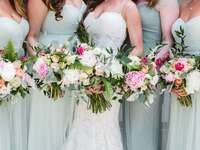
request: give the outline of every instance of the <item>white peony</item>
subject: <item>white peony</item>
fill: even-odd
[[[89,67],[94,67],[97,62],[97,60],[95,54],[94,55],[93,51],[85,51],[83,55],[83,57],[82,55],[80,60],[81,64]]]
[[[68,85],[77,83],[80,79],[80,71],[75,69],[69,69],[64,71],[64,76],[63,83],[64,85]]]
[[[5,62],[3,66],[0,70],[0,74],[2,78],[6,81],[11,81],[15,76],[16,72],[15,67],[12,63],[8,62],[6,64]]]
[[[187,75],[186,80],[186,90],[188,94],[194,94],[195,92],[199,92],[200,90],[200,72],[197,70],[195,70],[191,72]]]

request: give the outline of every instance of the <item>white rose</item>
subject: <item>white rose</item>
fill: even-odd
[[[194,94],[195,92],[199,92],[200,90],[200,72],[197,70],[195,70],[191,72],[187,75],[186,80],[186,90],[188,94]]]
[[[91,51],[85,51],[83,57],[82,55],[80,60],[81,64],[89,67],[94,67],[97,62],[97,60],[95,54]]]
[[[2,78],[6,81],[8,81],[12,80],[15,76],[16,72],[15,67],[12,63],[8,62],[4,64],[3,69],[2,67],[0,73]]]
[[[13,88],[17,88],[20,87],[21,83],[22,83],[20,78],[18,77],[13,78],[10,82],[10,84]]]

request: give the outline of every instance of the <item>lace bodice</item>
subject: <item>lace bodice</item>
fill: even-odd
[[[28,22],[27,22],[23,17],[19,23],[12,19],[7,17],[0,17],[0,48],[3,48],[7,45],[8,41],[12,41],[12,42],[14,46],[18,51],[22,49],[22,47],[24,40],[27,35],[29,28]]]
[[[41,30],[41,34],[39,40],[41,42],[46,45],[48,45],[52,42],[64,43],[75,34],[76,31],[79,23],[82,17],[82,15],[86,7],[85,3],[83,1],[80,8],[78,8],[70,4],[65,4],[62,11],[62,16],[63,16],[62,20],[58,21],[55,18],[55,12],[53,11],[49,11],[45,19]]]
[[[200,53],[200,16],[198,16],[193,18],[188,21],[184,21],[184,20],[180,18],[176,21],[172,27],[172,32],[174,37],[177,42],[180,42],[180,40],[176,34],[175,31],[180,31],[180,27],[182,27],[184,30],[186,36],[185,41],[186,46],[188,46],[186,53],[190,54],[199,55]]]
[[[126,37],[126,23],[124,19],[120,13],[114,12],[105,12],[101,14],[102,15],[97,18],[96,19],[92,11],[88,16],[87,16],[84,23],[86,28],[92,39],[95,42],[96,46],[103,48],[112,48],[115,52],[116,54],[117,49],[121,47]]]

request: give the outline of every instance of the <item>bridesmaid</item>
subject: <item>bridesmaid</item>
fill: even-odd
[[[160,137],[160,129],[161,107],[161,103],[159,93],[155,97],[154,102],[151,106],[151,108],[145,108],[144,104],[142,104],[139,100],[134,102],[125,102],[125,122],[127,142],[127,146],[128,150],[146,150],[148,146],[148,150],[157,150],[161,149],[160,146],[161,141],[159,141]],[[158,43],[163,42],[167,44],[164,48],[161,49],[157,56],[158,58],[165,59],[165,56],[168,55],[168,50],[172,43],[171,30],[171,26],[178,16],[178,5],[176,0],[159,0],[161,1],[153,0],[138,0],[137,2],[141,17],[142,18],[143,36],[144,52],[147,56],[149,53],[148,49],[154,47]]]
[[[68,38],[71,38],[74,34],[77,28],[79,22],[86,7],[82,0],[59,0],[55,3],[50,0],[29,0],[28,5],[28,15],[30,23],[30,31],[27,38],[29,43],[33,46],[39,42],[48,45],[52,43],[62,44],[66,43]],[[42,94],[39,90],[35,90],[32,94],[32,98],[30,116],[30,121],[28,150],[59,150],[64,140],[65,135],[68,128],[72,119],[73,111],[73,104],[68,97],[70,97],[69,93],[66,93],[65,98],[55,101],[55,102]],[[34,51],[29,48],[28,51],[30,55],[34,55]]]
[[[199,118],[200,112],[200,103],[199,99],[200,95],[200,90],[199,92],[193,95],[192,94],[192,98],[193,106],[190,108],[186,108],[181,105],[178,101],[175,95],[172,95],[171,111],[170,118],[170,125],[168,137],[167,150],[199,150],[200,146],[200,116]],[[195,55],[200,55],[200,45],[199,41],[200,37],[200,1],[198,0],[189,0],[191,1],[184,2],[181,7],[180,17],[174,24],[172,28],[172,30],[174,37],[177,42],[180,39],[176,36],[175,31],[180,29],[180,25],[184,29],[186,37],[185,39],[185,43],[188,47],[189,46],[185,53]],[[175,93],[181,95],[183,94],[178,91],[174,91],[178,93]],[[195,85],[195,80],[194,83]]]
[[[27,110],[26,112],[27,107],[27,103],[28,97],[24,99],[23,99],[19,97],[15,97],[13,101],[15,103],[9,102],[3,102],[0,107],[0,149],[3,150],[27,150]],[[10,40],[11,40],[19,55],[25,53],[22,49],[23,42],[28,32],[29,28],[28,22],[25,19],[25,14],[22,0],[1,0],[0,3],[0,49],[4,48]]]

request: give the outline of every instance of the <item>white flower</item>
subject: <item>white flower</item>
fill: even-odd
[[[75,62],[76,56],[72,56],[74,55],[70,56],[67,56],[66,61],[67,59],[67,65],[73,64]]]
[[[119,77],[122,77],[124,75],[123,72],[122,68],[122,64],[120,64],[118,60],[114,59],[111,64],[110,69],[110,73],[113,75],[111,76],[117,77],[115,76]]]
[[[199,92],[200,90],[200,72],[197,70],[195,70],[191,72],[187,75],[186,80],[186,90],[188,94],[194,94],[195,92]]]
[[[69,69],[64,71],[64,76],[63,83],[64,85],[68,85],[77,83],[80,79],[80,71],[75,69]]]
[[[10,81],[11,80],[15,77],[15,73],[16,73],[15,67],[12,63],[8,62],[6,64],[5,62],[3,66],[0,70],[0,74],[2,78],[6,81]]]
[[[107,51],[106,49],[103,49],[96,47],[93,51],[95,55],[103,55],[107,58],[108,57],[110,57],[110,55]]]
[[[157,84],[159,80],[159,76],[157,75],[153,76],[153,77],[150,81],[151,85],[156,86],[156,84]]]
[[[0,97],[3,97],[9,94],[10,94],[11,90],[11,86],[9,85],[5,86],[4,86],[0,88]]]
[[[10,84],[13,88],[17,88],[20,87],[21,83],[22,83],[20,78],[18,77],[13,78],[10,82]]]
[[[98,76],[103,76],[105,71],[105,65],[103,63],[99,62],[98,62],[95,67],[95,74]]]
[[[130,95],[128,99],[127,97],[127,101],[132,102],[134,102],[136,99],[137,101],[140,95],[139,92],[135,92],[137,93],[133,93],[131,96]]]
[[[59,64],[57,63],[53,63],[52,62],[51,67],[55,72],[58,72],[59,70]]]
[[[22,83],[23,81],[23,87],[26,87],[27,85],[31,87],[35,88],[35,82],[34,81],[29,74],[25,73],[23,77]]]
[[[81,58],[80,62],[82,63],[80,64],[90,67],[94,67],[97,62],[97,60],[95,54],[94,55],[93,51],[85,51],[84,54],[79,58]]]
[[[139,57],[130,55],[129,58],[129,60],[130,58],[132,62],[130,63],[133,64],[141,64],[141,59]]]

